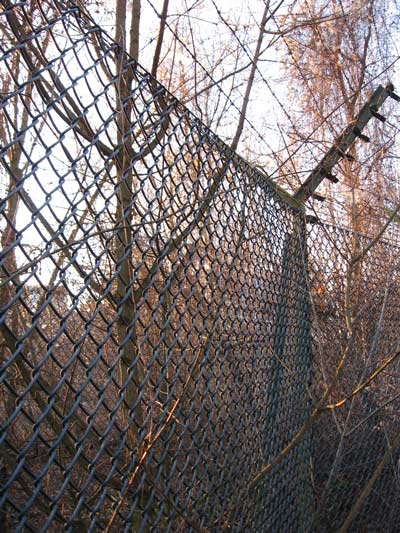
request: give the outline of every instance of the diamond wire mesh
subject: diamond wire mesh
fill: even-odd
[[[132,60],[72,2],[3,2],[1,56],[2,95],[1,106],[1,239],[0,272],[2,375],[2,519],[5,528],[21,531],[55,530],[61,526],[70,531],[127,530],[193,531],[198,530],[298,531],[306,529],[311,517],[310,438],[306,438],[256,490],[249,490],[250,481],[296,432],[309,413],[310,340],[304,221],[301,214],[284,203],[262,175],[247,165],[145,71]]]
[[[349,276],[349,266],[353,257],[358,256],[372,244],[372,238],[335,226],[317,223],[308,227],[308,246],[310,253],[310,287],[312,306],[312,330],[315,388],[318,398],[321,394],[321,384],[332,382],[334,369],[349,346],[349,355],[338,384],[331,400],[335,402],[348,396],[400,349],[400,247],[395,233],[390,240],[381,239],[375,243]],[[338,531],[398,435],[399,429],[400,397],[398,388],[400,364],[397,358],[367,387],[332,414],[327,414],[320,419],[313,429],[314,461],[314,486],[317,504],[318,529],[322,531]],[[399,449],[394,448],[348,531],[374,531],[394,533],[399,530],[400,502]],[[346,325],[346,308],[349,309],[352,322],[352,335]]]

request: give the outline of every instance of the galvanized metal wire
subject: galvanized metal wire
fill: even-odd
[[[2,520],[10,530],[43,531],[63,527],[69,531],[149,531],[244,530],[253,531],[304,530],[310,522],[313,499],[310,471],[311,437],[303,440],[274,473],[253,489],[248,488],[255,475],[299,429],[310,412],[310,315],[306,269],[306,236],[303,215],[280,198],[262,174],[251,168],[110,39],[74,2],[12,2],[2,1],[1,75],[3,82],[1,105],[1,239],[0,272],[2,376]]]
[[[400,351],[400,250],[397,233],[386,235],[375,242],[370,236],[328,224],[315,222],[309,226],[308,234],[310,255],[310,293],[312,304],[313,369],[316,397],[320,397],[324,387],[333,381],[335,370],[344,354],[348,355],[336,387],[330,399],[331,405],[347,399],[340,407],[327,413],[317,421],[313,429],[314,454],[313,459],[314,483],[317,506],[314,525],[320,531],[339,531],[354,506],[363,494],[385,456],[386,461],[351,523],[350,531],[375,531],[396,532],[399,526],[399,465],[400,455],[398,447],[394,446],[399,434],[398,416],[400,407],[399,382],[400,361],[397,356],[389,366],[385,363]],[[372,381],[367,380],[379,371]]]
[[[394,444],[398,435],[399,361],[380,369],[400,349],[399,306],[399,247],[394,240],[378,239],[307,218],[272,187],[266,176],[246,163],[130,57],[72,1],[2,1],[0,67],[2,84],[0,108],[0,227],[1,465],[1,523],[9,531],[130,531],[338,531],[350,515],[352,531],[398,531],[399,521],[399,453]],[[271,471],[255,484],[253,479],[295,439],[296,444]],[[345,354],[347,359],[334,388],[322,408],[320,402]],[[307,427],[312,413],[321,408],[320,415]]]

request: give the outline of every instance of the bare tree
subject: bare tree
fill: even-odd
[[[346,226],[349,230],[336,230],[331,226],[314,230],[319,242],[312,240],[312,269],[315,351],[320,370],[319,377],[322,383],[318,393],[323,396],[329,391],[334,405],[337,398],[350,395],[385,359],[398,350],[398,339],[392,336],[391,294],[393,277],[397,267],[394,251],[388,242],[381,242],[390,221],[386,206],[398,206],[396,176],[391,157],[396,141],[397,128],[382,124],[379,116],[369,124],[367,137],[362,135],[336,169],[338,184],[333,184],[326,179],[321,191],[326,198],[325,205],[312,204],[311,208],[324,222]],[[293,165],[301,182],[299,168],[311,169],[346,126],[352,123],[369,92],[380,81],[384,86],[393,73],[393,52],[391,37],[385,28],[392,24],[388,2],[339,2],[321,3],[307,0],[298,4],[285,26],[277,21],[277,31],[281,33],[286,49],[288,79],[300,108],[296,118],[288,127],[290,138],[302,148],[290,158],[287,171],[293,173]],[[327,478],[319,480],[321,528],[344,521],[344,499],[354,501],[385,449],[384,433],[389,430],[388,449],[394,437],[390,415],[386,422],[376,409],[391,388],[389,378],[380,377],[378,389],[353,396],[328,418],[322,419],[316,430],[320,439],[321,453],[317,468],[320,473],[327,467]],[[358,425],[372,410],[377,417],[362,426]],[[357,474],[352,469],[351,464],[358,452],[360,456]],[[365,434],[369,434],[367,448],[362,448],[360,444]],[[390,102],[383,113],[391,115]],[[328,501],[337,503],[328,511]],[[389,493],[392,482],[386,477]],[[367,521],[376,518],[367,514]],[[335,376],[340,366],[340,378]],[[357,518],[362,523],[362,514]]]
[[[256,435],[257,443],[241,441],[236,423],[245,433],[256,415],[243,406],[255,405],[262,389],[298,414],[296,401],[284,385],[287,378],[304,393],[307,386],[295,369],[305,344],[297,335],[307,321],[304,220],[299,206],[278,185],[267,186],[268,176],[250,169],[233,151],[247,148],[250,159],[257,156],[257,147],[248,144],[257,129],[251,121],[252,96],[266,86],[283,109],[288,103],[276,96],[263,67],[266,53],[281,45],[290,59],[289,71],[313,127],[330,124],[325,142],[357,111],[366,83],[380,72],[374,70],[378,54],[375,3],[361,2],[345,7],[339,1],[331,8],[297,2],[287,10],[283,3],[262,2],[257,19],[224,12],[212,2],[219,42],[212,50],[196,31],[195,20],[208,12],[200,5],[183,2],[176,14],[168,0],[162,2],[149,73],[141,69],[143,34],[140,23],[144,8],[139,1],[116,0],[113,40],[99,30],[84,11],[77,13],[75,4],[56,2],[47,13],[42,3],[32,1],[28,7],[3,0],[5,47],[1,133],[4,150],[3,188],[6,195],[2,235],[1,305],[7,310],[1,323],[2,343],[11,374],[2,407],[10,422],[9,450],[8,465],[22,472],[18,486],[29,485],[23,495],[13,488],[22,509],[34,491],[42,514],[33,518],[41,529],[50,518],[84,530],[98,511],[101,527],[109,532],[123,521],[138,529],[150,518],[161,529],[164,523],[160,516],[177,515],[176,523],[197,530],[203,517],[192,509],[203,499],[213,527],[225,526],[236,514],[233,503],[247,493],[248,466],[233,464],[236,452],[243,459],[259,446],[268,465],[253,479],[252,488],[299,443],[326,411],[333,414],[339,442],[322,498],[326,500],[343,456],[343,442],[356,428],[348,423],[363,392],[398,355],[384,356],[372,367],[389,327],[385,321],[397,268],[386,247],[357,236],[370,228],[362,182],[368,176],[374,195],[383,182],[382,142],[366,168],[366,151],[352,152],[364,164],[345,162],[342,169],[345,204],[356,238],[344,240],[349,249],[334,255],[342,244],[322,236],[328,259],[316,257],[310,289],[314,297],[315,335],[329,362],[321,367],[322,400],[292,440],[279,428],[276,405],[257,406],[276,427],[273,457],[266,456],[265,426]],[[368,310],[362,302],[371,285],[365,282],[380,258],[387,259],[384,279]],[[156,82],[156,76],[223,136],[228,145],[213,136],[165,87]],[[217,482],[212,470],[220,469],[227,488],[217,505],[208,497]],[[297,506],[287,499],[285,510],[296,515],[296,525],[304,524],[307,502]],[[256,336],[273,338],[262,350],[267,362],[254,362]],[[297,120],[285,149],[306,145]],[[223,436],[220,456],[214,451],[212,430]],[[340,336],[335,344],[326,335],[327,329],[339,325]],[[261,199],[283,216],[271,221]],[[267,306],[262,321],[251,297]],[[331,123],[326,120],[339,101],[345,103]],[[366,414],[363,404],[359,424],[379,420]],[[275,249],[270,249],[269,231],[280,240]],[[39,449],[37,465],[29,455],[35,443]],[[277,157],[280,172],[294,171]],[[349,406],[347,418],[336,414],[343,405]],[[289,158],[295,169],[307,159]],[[309,472],[302,462],[298,471],[304,479]],[[260,251],[253,244],[261,237],[266,240]],[[335,203],[329,213],[336,221],[338,209]],[[44,242],[26,242],[32,233]],[[355,383],[348,377],[361,367]],[[207,461],[191,450],[198,446]],[[36,477],[24,464],[38,468]],[[389,433],[387,449],[392,451],[392,437]],[[379,409],[369,397],[368,408]],[[113,501],[111,513],[103,503]],[[193,469],[197,478],[187,483]],[[289,206],[296,208],[295,222]]]

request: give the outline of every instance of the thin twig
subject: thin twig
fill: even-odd
[[[128,492],[129,488],[133,485],[139,470],[143,465],[150,452],[156,443],[170,423],[173,420],[175,412],[181,402],[199,364],[200,360],[200,354],[203,352],[202,347],[200,347],[196,355],[191,371],[190,371],[185,383],[181,395],[176,400],[172,408],[169,412],[164,423],[143,451],[137,464],[130,478],[123,495],[122,494],[117,505],[109,521],[105,530],[105,533],[110,533],[112,527]]]
[[[385,361],[376,371],[371,374],[369,378],[368,378],[360,385],[349,395],[341,400],[333,404],[325,405],[327,406],[320,408],[323,410],[329,410],[338,408],[344,405],[348,401],[352,398],[360,393],[364,389],[388,366],[400,355],[400,350],[399,350]]]
[[[400,431],[397,436],[394,440],[392,444],[388,449],[369,480],[364,489],[350,511],[338,533],[346,533],[354,520],[360,511],[365,501],[371,492],[376,481],[380,475],[383,469],[391,457],[394,450],[399,446],[400,442]]]

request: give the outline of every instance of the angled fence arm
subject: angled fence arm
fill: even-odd
[[[357,138],[369,143],[369,138],[362,133],[371,118],[376,118],[382,122],[387,121],[379,112],[380,108],[389,96],[399,102],[399,98],[394,92],[394,87],[390,82],[384,87],[380,85],[373,93],[365,105],[361,109],[357,117],[348,125],[329,150],[324,156],[294,195],[294,199],[303,203],[313,196],[317,188],[325,178],[329,179],[334,182],[338,181],[332,174],[333,167],[343,158],[352,159],[351,155],[347,153],[349,149]]]

